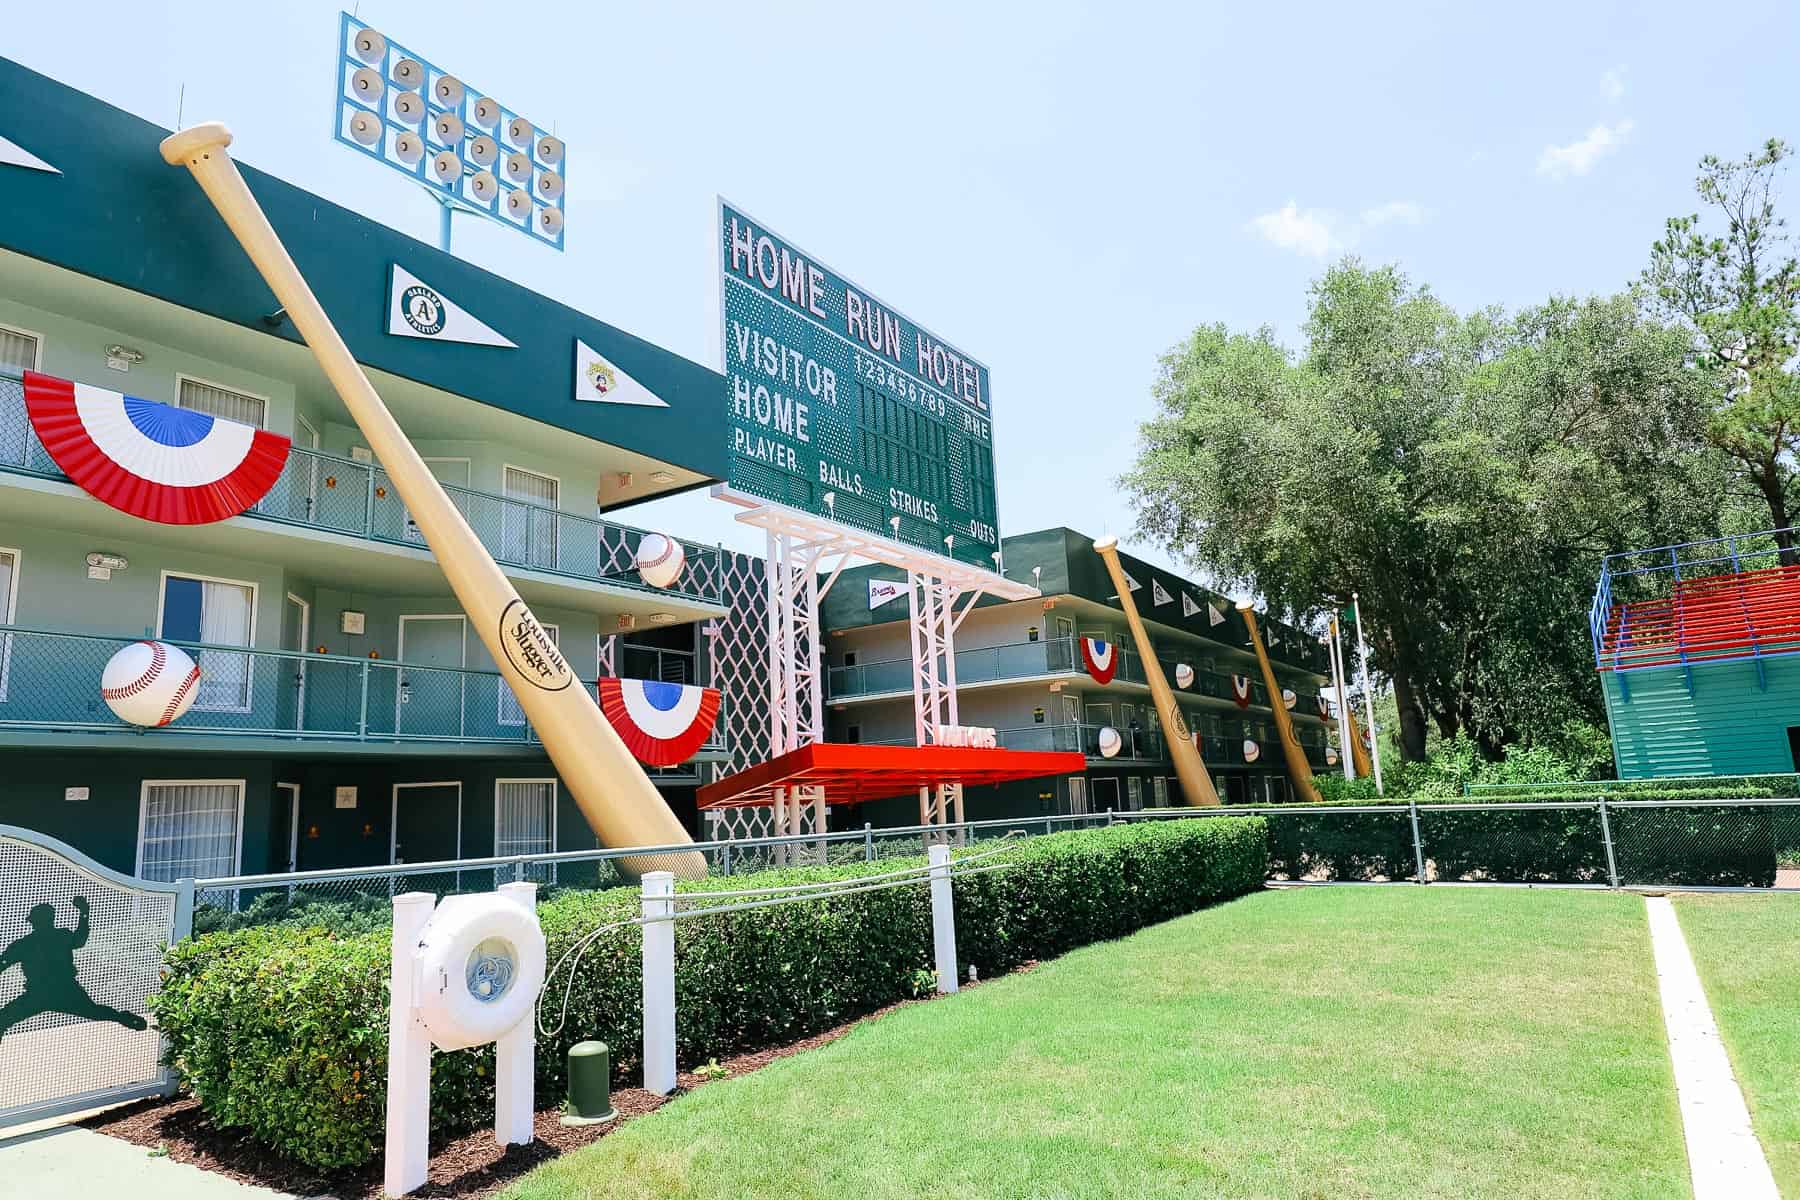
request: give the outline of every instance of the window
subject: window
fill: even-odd
[[[1128,806],[1130,811],[1139,811],[1143,808],[1142,789],[1142,779],[1136,776],[1132,776],[1127,779],[1127,790]]]
[[[1068,777],[1069,797],[1069,815],[1080,815],[1088,812],[1087,791],[1087,780],[1083,777]]]
[[[175,641],[198,642],[213,646],[252,646],[254,638],[255,585],[237,582],[185,576],[164,572],[160,636]],[[194,707],[201,710],[249,712],[251,699],[251,656],[214,649],[199,650],[195,658],[203,673]]]
[[[497,857],[549,853],[555,851],[557,786],[556,779],[501,779],[496,781],[494,853]],[[554,864],[531,864],[526,877],[554,882]]]
[[[843,656],[843,665],[847,667],[857,666],[858,660],[858,655],[856,651],[846,651]]]
[[[10,625],[15,621],[19,552],[12,550],[0,549],[0,625]],[[12,634],[0,634],[0,702],[6,701],[12,646]]]
[[[240,828],[245,785],[243,780],[144,781],[141,802],[137,873],[140,877],[168,883],[183,878],[205,878],[236,874],[240,865]]]
[[[862,739],[862,733],[860,724],[852,724],[847,726],[846,733],[846,741],[850,744],[860,744]]]
[[[22,394],[16,383],[8,385],[8,394],[17,396],[16,402],[10,399],[4,409],[0,409],[0,463],[18,466],[26,465],[32,440]],[[38,369],[42,342],[36,334],[0,325],[0,368],[15,371]]]
[[[558,520],[553,511],[559,508],[560,484],[557,479],[512,466],[505,466],[503,476],[503,490],[510,503],[506,504],[503,519],[501,555],[511,561],[537,566],[556,567],[558,559]]]
[[[1153,806],[1159,808],[1166,807],[1168,802],[1168,779],[1164,777],[1154,777],[1152,781],[1152,800]]]
[[[185,375],[178,375],[177,407],[196,411],[259,428],[265,425],[267,402],[263,397],[238,391]]]

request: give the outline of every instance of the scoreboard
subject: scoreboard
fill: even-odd
[[[732,458],[729,483],[737,489],[994,570],[998,548],[990,382],[988,368],[721,200],[716,235],[720,258],[722,369],[727,378]]]

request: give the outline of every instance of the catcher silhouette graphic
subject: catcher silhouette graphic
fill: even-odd
[[[31,930],[0,952],[0,976],[16,964],[21,968],[26,986],[21,994],[0,1008],[0,1038],[12,1028],[38,1015],[54,1012],[87,1019],[113,1022],[134,1030],[144,1030],[148,1025],[142,1016],[95,1002],[78,981],[73,953],[87,943],[90,934],[89,903],[85,896],[75,895],[71,901],[79,916],[75,930],[57,927],[55,905],[39,902],[27,912]]]

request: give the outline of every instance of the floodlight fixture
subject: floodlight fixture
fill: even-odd
[[[449,249],[449,214],[456,211],[475,212],[509,225],[554,248],[563,249],[566,218],[567,146],[558,136],[349,14],[341,13],[337,67],[336,140],[416,179],[445,209],[440,245]]]

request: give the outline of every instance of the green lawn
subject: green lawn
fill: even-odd
[[[708,1085],[515,1183],[508,1200],[571,1200],[592,1197],[690,1198],[1145,1197],[1389,1198],[1682,1197],[1691,1194],[1641,899],[1584,892],[1376,888],[1263,892],[863,1025],[835,1043],[738,1079]]]
[[[1691,895],[1675,897],[1676,910],[1734,1069],[1749,1106],[1754,1127],[1784,1197],[1800,1200],[1800,896]]]

